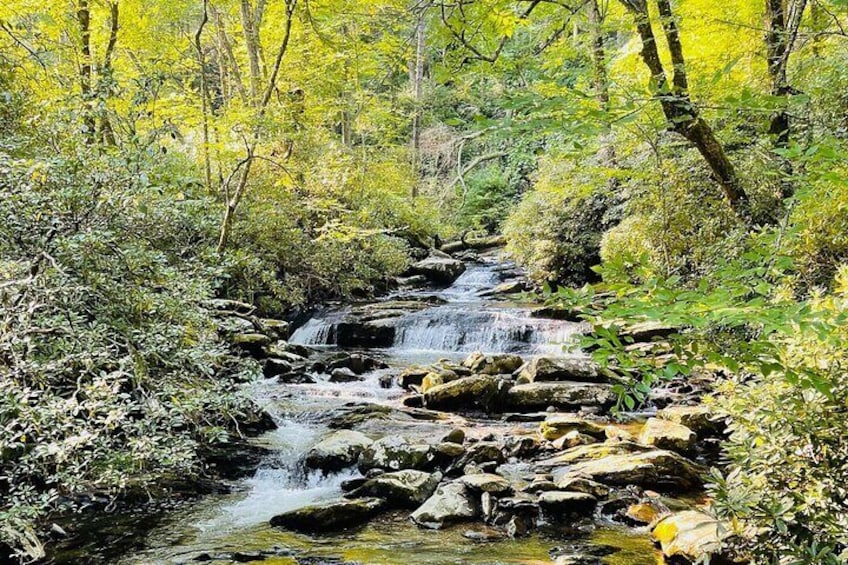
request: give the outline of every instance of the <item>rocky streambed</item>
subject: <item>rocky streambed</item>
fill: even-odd
[[[613,414],[613,384],[574,344],[583,327],[578,323],[539,317],[511,294],[524,288],[521,273],[492,255],[464,262],[439,254],[424,260],[397,293],[380,302],[338,308],[318,314],[289,336],[285,326],[272,324],[264,332],[230,319],[236,349],[261,360],[266,379],[254,386],[254,394],[274,418],[278,428],[255,440],[267,453],[252,476],[234,483],[231,493],[207,496],[167,511],[129,549],[117,552],[87,548],[90,561],[130,563],[261,562],[279,564],[359,563],[368,564],[473,564],[648,565],[672,559],[695,560],[708,553],[719,553],[723,529],[705,511],[702,484],[722,429],[688,386],[666,392],[645,412]],[[641,339],[657,339],[657,332],[647,332]]]

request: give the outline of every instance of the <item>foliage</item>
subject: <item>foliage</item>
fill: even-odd
[[[235,421],[246,423],[257,417],[256,409],[235,383],[252,378],[256,367],[229,356],[203,303],[214,294],[213,282],[221,272],[198,243],[212,227],[202,213],[209,203],[186,187],[160,185],[159,169],[147,166],[142,176],[121,157],[87,157],[14,158],[0,155],[0,212],[6,220],[0,227],[0,453],[2,542],[37,556],[41,551],[35,522],[49,512],[74,508],[82,494],[98,492],[110,497],[129,491],[159,490],[205,473],[198,453],[205,446],[229,441]]]

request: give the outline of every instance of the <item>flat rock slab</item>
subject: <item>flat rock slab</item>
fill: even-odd
[[[614,405],[617,398],[610,385],[602,384],[571,382],[534,382],[514,386],[507,392],[505,403],[507,409],[515,411],[531,411],[553,407],[559,409],[578,409],[582,406],[595,406],[606,408]]]
[[[385,505],[383,499],[371,498],[363,498],[354,500],[342,499],[305,507],[278,515],[272,518],[270,522],[272,526],[305,533],[326,533],[338,531],[362,525],[382,511]]]
[[[477,500],[462,482],[454,482],[439,486],[434,494],[420,507],[412,513],[411,518],[413,522],[422,527],[433,529],[438,529],[450,523],[472,520],[480,515],[480,508]]]

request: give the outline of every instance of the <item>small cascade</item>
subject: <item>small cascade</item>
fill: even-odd
[[[310,319],[293,333],[288,341],[293,344],[313,346],[330,345],[334,344],[334,332],[335,324],[339,321],[334,318],[315,317]]]

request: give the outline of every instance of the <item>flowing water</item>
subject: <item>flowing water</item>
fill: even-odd
[[[550,564],[554,547],[597,556],[582,562],[615,565],[656,565],[657,555],[646,535],[610,525],[585,533],[541,532],[522,539],[480,542],[467,539],[461,534],[480,525],[462,525],[438,531],[420,530],[406,519],[407,514],[391,514],[356,531],[339,535],[311,537],[270,528],[267,521],[276,514],[339,495],[342,481],[359,475],[354,469],[326,476],[318,472],[305,472],[300,464],[304,453],[328,431],[328,418],[340,407],[350,402],[400,406],[400,388],[382,389],[379,383],[381,371],[375,371],[360,382],[283,385],[272,379],[255,385],[255,396],[276,419],[279,428],[256,440],[271,451],[252,477],[238,482],[231,494],[206,496],[158,516],[154,527],[133,541],[135,549],[110,550],[91,547],[59,560],[66,563],[100,562],[126,565],[200,562],[229,563],[249,560],[253,551],[262,553],[263,562],[272,565],[306,563],[352,563],[392,565],[505,564]],[[369,353],[383,358],[395,369],[406,365],[432,362],[444,357],[459,358],[471,351],[562,354],[580,329],[577,324],[533,318],[525,305],[480,298],[480,292],[494,287],[509,274],[509,267],[493,260],[486,264],[473,265],[446,290],[409,292],[389,298],[424,298],[435,295],[440,304],[397,318],[395,340],[391,347]],[[461,423],[475,433],[513,433],[516,425],[490,421],[469,421],[447,414],[441,422],[420,419],[400,416],[367,422],[360,430],[378,435],[396,434],[428,440],[444,435],[451,424]],[[306,323],[292,335],[292,342],[334,350],[332,343],[328,343],[332,327],[345,315],[345,309],[326,313]],[[104,524],[101,539],[108,539],[109,524]]]

